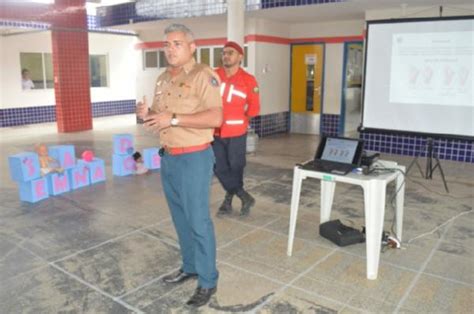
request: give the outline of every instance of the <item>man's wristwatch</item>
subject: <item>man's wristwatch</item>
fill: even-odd
[[[173,128],[174,127],[178,126],[179,122],[179,119],[178,119],[176,114],[174,112],[172,115],[172,120],[171,118],[170,124]]]

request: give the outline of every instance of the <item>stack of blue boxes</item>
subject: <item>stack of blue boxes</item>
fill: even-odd
[[[9,165],[11,178],[19,184],[19,190],[20,200],[33,203],[49,197],[51,195],[57,195],[95,183],[105,181],[105,164],[102,159],[96,158],[88,162],[79,159],[77,163],[76,162],[74,145],[57,145],[48,148],[48,155],[58,161],[59,165],[64,171],[60,173],[56,172],[52,172],[41,178],[39,159],[38,154],[31,152],[26,152],[15,155],[9,157]]]
[[[124,176],[129,175],[134,173],[136,168],[135,165],[135,161],[133,158],[134,149],[133,142],[133,136],[130,134],[117,134],[113,136],[113,153],[112,158],[113,174],[117,176]]]
[[[136,165],[133,157],[134,149],[134,142],[132,134],[117,134],[113,136],[113,154],[112,158],[113,174],[117,176],[124,176],[134,174],[136,170]],[[151,170],[160,168],[161,164],[161,159],[158,148],[145,148],[142,155],[144,166]]]

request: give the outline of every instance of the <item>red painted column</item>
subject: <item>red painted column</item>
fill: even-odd
[[[90,94],[89,61],[88,35],[87,28],[87,18],[85,4],[85,0],[56,0],[53,11],[49,13],[49,18],[52,24],[52,41],[55,97],[56,101],[56,114],[58,129],[59,132],[74,132],[92,129],[92,114]]]

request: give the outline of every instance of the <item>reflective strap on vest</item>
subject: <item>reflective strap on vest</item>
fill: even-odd
[[[231,102],[232,96],[235,95],[237,96],[245,99],[247,96],[246,94],[242,92],[235,89],[233,84],[231,84],[229,90],[227,97],[227,102]]]
[[[231,125],[240,125],[244,123],[244,121],[242,120],[228,120],[224,123]]]

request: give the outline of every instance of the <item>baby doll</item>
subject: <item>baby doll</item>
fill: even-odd
[[[64,171],[57,160],[49,156],[47,146],[44,144],[39,144],[35,146],[36,153],[38,154],[39,158],[40,167],[41,175],[43,176],[49,173],[54,172],[61,173]]]
[[[139,175],[144,174],[145,174],[150,170],[144,166],[144,164],[142,156],[139,152],[136,152],[132,155],[135,161],[135,174]]]

